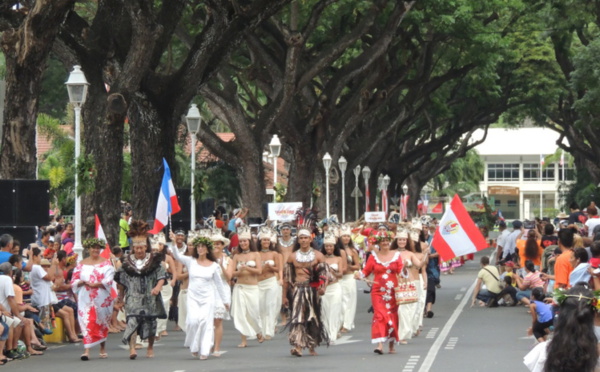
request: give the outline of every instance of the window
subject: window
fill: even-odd
[[[576,177],[576,169],[567,166],[564,170],[564,177],[566,181],[575,181]],[[559,181],[563,181],[563,167],[559,165],[559,171],[558,177],[559,175]]]
[[[523,181],[539,181],[540,179],[539,170],[540,172],[540,164],[523,164]],[[555,169],[553,164],[550,164],[547,168],[543,169],[542,176],[542,181],[555,181]]]
[[[488,181],[519,181],[519,164],[488,164]]]
[[[517,207],[517,200],[508,200],[507,203],[507,207]]]
[[[496,199],[494,202],[494,205],[497,209],[497,207],[501,207],[501,200]]]

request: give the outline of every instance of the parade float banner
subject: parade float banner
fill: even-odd
[[[384,211],[378,211],[374,212],[365,212],[365,222],[371,223],[382,222],[386,222],[386,215]]]
[[[284,203],[268,203],[268,216],[269,220],[275,220],[279,222],[291,221],[295,221],[297,216],[296,215],[297,211],[302,208],[302,202],[288,202]]]
[[[444,214],[434,235],[432,245],[440,255],[442,261],[446,261],[458,256],[469,254],[484,249],[488,247],[487,242],[469,215],[459,196],[455,195],[449,207]]]

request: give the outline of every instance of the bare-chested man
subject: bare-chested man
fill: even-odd
[[[327,333],[321,319],[320,302],[319,296],[324,294],[327,283],[327,266],[324,255],[311,247],[312,236],[309,230],[302,227],[298,232],[297,242],[292,253],[288,257],[287,277],[284,283],[285,287],[291,285],[293,289],[291,312],[291,318],[288,324],[290,328],[288,338],[292,346],[291,355],[301,357],[303,348],[308,348],[311,355],[317,355],[315,348],[323,342],[329,343]],[[287,297],[283,301],[288,302]]]
[[[288,256],[292,253],[295,242],[296,244],[296,239],[292,235],[291,225],[287,222],[282,224],[280,228],[281,236],[278,240],[279,251],[282,256],[282,262],[287,264]],[[286,304],[286,297],[287,299],[287,303],[291,302],[291,285],[286,287],[290,289],[287,291],[285,290],[286,286],[282,286],[282,303]],[[281,324],[284,325],[287,323],[287,319],[289,311],[289,306],[282,305],[280,314],[281,316]],[[283,273],[283,265],[281,265],[281,272]],[[284,276],[280,277],[285,280]]]

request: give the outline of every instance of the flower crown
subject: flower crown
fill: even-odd
[[[560,306],[568,298],[576,298],[580,301],[587,301],[594,311],[600,312],[600,290],[593,291],[593,297],[585,296],[581,294],[567,294],[566,291],[560,289],[556,289],[553,294],[555,300]]]
[[[387,231],[380,231],[375,234],[375,239],[377,242],[381,242],[383,239],[387,239],[391,240],[393,239],[393,235],[391,232]]]
[[[203,236],[199,236],[195,238],[194,238],[192,242],[193,246],[195,247],[201,244],[205,245],[209,250],[212,250],[213,246],[212,240],[210,238]]]
[[[83,247],[87,249],[92,248],[90,247],[97,246],[103,247],[107,244],[106,243],[103,239],[93,238],[89,238],[83,241]]]
[[[67,257],[67,265],[71,265],[77,263],[77,261],[78,255],[75,253]]]

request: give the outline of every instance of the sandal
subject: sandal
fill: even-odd
[[[381,349],[377,348],[375,350],[374,348],[374,353],[381,355],[383,355],[383,351]]]
[[[302,357],[302,354],[296,349],[291,349],[290,352],[292,356]]]
[[[108,354],[106,353],[100,353],[99,356],[100,359],[106,359],[108,358]]]
[[[0,365],[4,365],[8,362],[8,358],[3,358],[5,359],[0,359]]]
[[[83,361],[87,361],[89,360],[89,356],[85,354],[82,354],[80,358]]]

